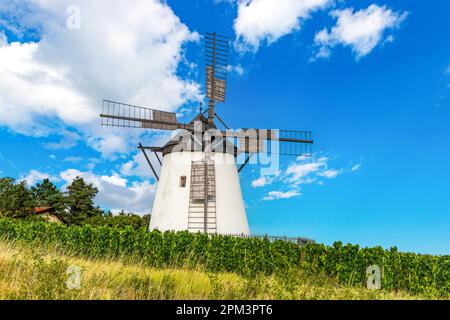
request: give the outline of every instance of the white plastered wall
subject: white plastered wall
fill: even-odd
[[[159,181],[152,211],[152,215],[150,225],[150,230],[157,229],[161,231],[172,230],[178,231],[188,229],[188,219],[191,161],[201,161],[204,157],[204,152],[174,152],[166,155],[163,160]],[[216,201],[217,233],[226,234],[249,234],[249,229],[235,159],[233,155],[225,153],[213,153],[212,156],[215,165],[216,185]],[[186,187],[180,187],[180,176],[186,176]]]

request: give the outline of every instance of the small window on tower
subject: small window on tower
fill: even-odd
[[[186,187],[186,176],[180,176],[180,187]]]

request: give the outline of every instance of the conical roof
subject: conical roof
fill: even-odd
[[[201,138],[201,142],[197,136],[188,131],[179,132],[169,141],[161,148],[163,155],[174,152],[186,152],[205,151],[205,147],[206,147],[210,144],[211,152],[216,152],[233,154],[235,156],[237,155],[238,151],[237,147],[230,141],[226,137],[220,136],[212,136],[209,140],[209,138],[205,138],[205,134],[203,131]],[[208,140],[208,143],[205,141]],[[211,141],[209,144],[210,139]]]

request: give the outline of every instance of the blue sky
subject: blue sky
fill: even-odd
[[[233,40],[226,103],[218,106],[217,111],[232,128],[246,127],[312,130],[314,139],[314,156],[308,159],[282,158],[278,176],[261,177],[259,166],[247,166],[241,174],[241,181],[251,232],[259,234],[304,236],[329,244],[336,240],[368,246],[396,246],[405,251],[450,254],[450,150],[448,142],[450,137],[450,78],[449,3],[441,1],[309,1],[252,1],[166,1],[144,0],[129,4],[107,1],[37,1],[5,1],[0,6],[0,174],[26,180],[31,184],[47,176],[62,188],[78,174],[100,189],[96,203],[108,209],[123,209],[144,213],[150,211],[156,184],[136,147],[138,141],[158,146],[168,136],[159,133],[101,128],[97,116],[104,98],[187,113],[185,119],[193,115],[199,100],[204,98],[204,78],[201,33],[213,31],[230,36]],[[68,8],[72,3],[80,9],[80,29],[67,27]]]

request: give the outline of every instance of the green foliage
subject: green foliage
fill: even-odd
[[[107,226],[114,227],[123,228],[130,225],[133,229],[147,228],[148,230],[150,219],[150,215],[145,215],[142,217],[138,215],[131,213],[125,213],[123,210],[116,215],[112,215],[111,213],[96,215],[92,217],[85,220],[83,224],[89,224],[95,226]]]
[[[86,219],[101,215],[100,209],[94,207],[94,199],[98,191],[92,184],[87,184],[82,177],[76,177],[72,182],[67,188],[66,202],[65,201],[68,212],[66,215],[65,220],[70,224],[74,224],[81,225]]]
[[[51,207],[54,209],[55,215],[60,218],[64,218],[65,200],[63,193],[48,179],[44,179],[41,183],[37,183],[35,186],[31,187],[31,192],[34,202],[34,206],[39,207]]]
[[[11,178],[0,178],[0,216],[17,217],[21,217],[25,216],[30,213],[31,209],[33,206],[33,199],[31,194],[24,181],[15,184],[15,180]]]
[[[450,297],[450,256],[437,256],[398,252],[395,247],[385,251],[382,247],[368,248],[360,248],[356,245],[344,245],[339,241],[330,246],[319,244],[311,244],[301,247],[289,242],[278,241],[272,242],[266,239],[237,238],[218,235],[193,234],[186,231],[175,233],[154,231],[148,232],[146,228],[134,229],[130,225],[123,228],[105,226],[93,227],[89,225],[77,226],[68,226],[22,220],[0,219],[0,236],[13,240],[37,241],[45,245],[57,245],[77,254],[93,257],[119,257],[133,261],[141,261],[144,265],[160,268],[193,267],[202,267],[211,272],[233,272],[244,275],[246,279],[254,279],[261,275],[270,275],[275,274],[283,286],[290,283],[285,281],[286,275],[298,272],[302,274],[330,277],[341,285],[361,287],[366,285],[366,268],[376,263],[382,270],[382,288],[389,290],[401,290],[416,294],[424,294],[434,297]],[[254,280],[249,280],[248,291],[252,290]]]
[[[95,226],[106,226],[122,228],[126,226],[130,226],[134,229],[138,229],[144,227],[148,228],[150,220],[150,215],[141,216],[131,213],[120,212],[118,215],[113,215],[109,212],[106,212],[99,207],[94,207],[94,199],[98,191],[92,184],[87,184],[81,177],[76,177],[68,187],[66,192],[61,192],[49,179],[45,179],[29,189],[24,181],[18,183],[12,178],[0,178],[0,217],[24,218],[28,220],[46,220],[41,216],[34,213],[34,207],[48,207],[52,208],[52,213],[65,223],[71,225],[78,225],[89,224]]]

